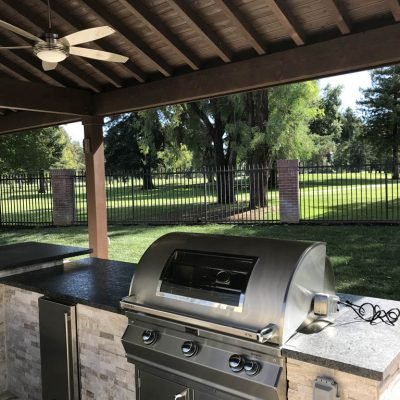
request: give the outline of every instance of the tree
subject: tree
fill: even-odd
[[[197,102],[189,103],[187,109],[189,113],[189,118],[193,124],[197,125],[203,133],[207,136],[208,149],[212,151],[216,171],[217,187],[217,200],[219,204],[227,204],[235,202],[234,183],[234,174],[232,170],[236,164],[237,156],[236,149],[227,130],[227,125],[233,120],[234,110],[232,100],[232,96],[204,100]]]
[[[366,126],[365,135],[367,139],[384,159],[390,159],[393,179],[399,179],[399,157],[400,135],[400,66],[396,65],[373,70],[371,73],[371,87],[363,91],[363,99],[359,102],[364,118]]]
[[[60,164],[67,146],[71,143],[69,137],[63,128],[57,127],[45,128],[22,132],[18,134],[0,136],[0,161],[1,169],[6,172],[23,172],[30,173],[48,169],[57,165],[64,165]]]
[[[18,134],[6,135],[0,137],[0,165],[1,171],[8,173],[24,173],[31,174],[39,172],[40,176],[39,183],[39,192],[46,192],[44,176],[44,171],[54,168],[62,168],[66,167],[67,159],[67,154],[71,149],[72,144],[69,137],[63,128],[56,126],[23,132]],[[74,168],[76,164],[67,164]]]
[[[364,125],[362,120],[351,108],[347,108],[342,115],[342,128],[340,137],[334,159],[334,164],[338,166],[342,164],[350,164],[359,170],[368,162],[370,149],[366,140],[364,137]]]
[[[264,207],[266,203],[266,192],[269,179],[268,171],[272,170],[273,162],[279,158],[296,157],[310,157],[313,147],[313,143],[309,136],[309,123],[318,113],[319,90],[315,82],[307,82],[288,85],[237,95],[235,99],[236,111],[235,121],[228,126],[228,132],[232,133],[239,130],[241,135],[235,135],[235,145],[239,160],[245,161],[247,165],[263,168],[251,170],[250,179],[250,208]],[[261,176],[260,171],[265,171]]]
[[[158,166],[160,162],[157,153],[162,149],[163,139],[159,111],[155,109],[146,111],[134,113],[124,114],[109,120],[106,125],[105,146],[106,167],[109,171],[120,172],[135,171],[141,169],[143,173],[143,189],[150,189],[155,188],[152,179],[152,169]]]
[[[328,85],[322,90],[322,94],[319,107],[320,111],[314,120],[310,124],[310,129],[315,144],[314,161],[318,163],[322,163],[328,160],[330,161],[331,156],[336,150],[336,145],[340,139],[340,136],[342,128],[342,122],[340,110],[341,102],[340,95],[341,97],[342,86],[333,87]]]
[[[178,105],[176,106],[167,106],[160,110],[161,114],[161,122],[163,130],[163,137],[164,145],[162,149],[157,153],[162,165],[166,168],[167,171],[188,170],[192,167],[193,153],[185,142],[187,139],[188,133],[186,132],[185,119],[185,109],[184,105]]]

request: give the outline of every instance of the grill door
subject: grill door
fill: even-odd
[[[142,370],[138,370],[137,376],[139,399],[140,400],[194,400],[193,391],[192,389],[157,376]]]

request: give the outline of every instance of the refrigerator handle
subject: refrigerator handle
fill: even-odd
[[[68,374],[67,372],[68,392],[68,400],[73,400],[71,394],[71,359],[70,361],[71,355],[71,346],[70,327],[71,317],[68,313],[64,313],[65,331],[66,349],[67,355],[66,360],[67,364],[67,368]]]

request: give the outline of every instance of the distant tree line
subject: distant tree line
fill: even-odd
[[[56,126],[47,128],[38,129],[0,136],[0,173],[30,173],[35,174],[41,171],[46,171],[52,168],[61,168],[84,169],[84,158],[83,151],[80,144],[76,142],[72,142],[65,130],[61,127]]]

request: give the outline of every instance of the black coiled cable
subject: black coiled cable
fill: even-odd
[[[382,322],[393,327],[400,317],[400,308],[393,308],[386,311],[386,310],[381,309],[379,305],[375,305],[371,303],[366,302],[359,306],[349,301],[342,302],[340,301],[339,303],[345,306],[349,307],[363,320],[368,322],[372,325]]]

